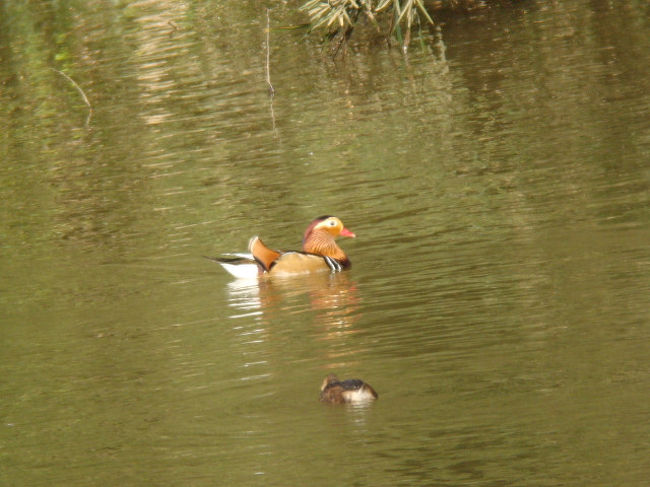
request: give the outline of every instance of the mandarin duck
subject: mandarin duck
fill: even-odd
[[[228,258],[209,258],[221,264],[224,269],[237,278],[248,278],[267,275],[271,276],[280,275],[302,274],[320,271],[338,272],[350,266],[350,261],[345,253],[335,242],[336,236],[355,237],[354,233],[344,227],[340,219],[334,216],[321,216],[312,221],[303,234],[302,251],[282,251],[274,250],[266,246],[258,236],[254,236],[249,242],[249,253],[233,253],[225,254]]]
[[[340,381],[335,374],[329,374],[324,380],[321,387],[320,397],[320,401],[335,404],[352,403],[356,404],[369,402],[377,399],[378,395],[374,389],[368,384],[358,379],[352,379]]]

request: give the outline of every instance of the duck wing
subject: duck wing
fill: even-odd
[[[264,244],[258,236],[254,236],[249,243],[249,251],[257,262],[263,269],[263,270],[268,272],[274,264],[274,263],[282,254],[281,252],[271,249]]]

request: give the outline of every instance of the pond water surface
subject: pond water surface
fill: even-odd
[[[650,214],[650,37],[646,2],[525,2],[461,16],[439,14],[440,27],[404,54],[360,41],[335,61],[323,55],[317,39],[284,27],[305,20],[285,7],[272,8],[270,75],[276,94],[270,101],[265,80],[265,8],[257,2],[18,2],[0,7],[0,277],[1,354],[0,365],[0,484],[8,486],[167,485],[304,485],[643,486],[650,477]],[[299,248],[304,227],[322,213],[338,215],[358,237],[339,241],[354,263],[348,272],[258,283],[233,281],[219,266],[201,256],[241,250],[256,233],[274,248]],[[317,401],[321,380],[330,373],[366,379],[379,393],[379,401],[366,407],[329,407]],[[67,74],[87,94],[92,113],[73,84],[59,72]]]

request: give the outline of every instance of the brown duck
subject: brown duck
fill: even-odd
[[[352,379],[340,381],[335,374],[329,374],[324,380],[321,387],[320,397],[320,401],[335,404],[352,403],[356,404],[369,402],[377,399],[378,395],[374,389],[368,384],[358,379]]]
[[[273,276],[300,274],[323,271],[337,272],[349,267],[351,263],[344,251],[339,247],[335,240],[337,236],[355,237],[354,233],[344,227],[340,219],[334,216],[321,216],[312,221],[305,231],[303,238],[302,251],[282,251],[274,250],[266,246],[258,236],[251,238],[249,245],[249,254],[244,253],[224,254],[229,257],[211,259],[217,261],[232,275],[239,278],[247,278],[266,275]]]

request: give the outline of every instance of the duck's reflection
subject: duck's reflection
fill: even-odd
[[[238,279],[231,282],[227,285],[229,307],[230,306],[239,312],[230,315],[230,318],[241,318],[249,316],[262,315],[261,307],[260,290],[257,279]]]
[[[229,306],[237,311],[229,316],[233,319],[257,315],[270,317],[281,312],[294,312],[301,309],[315,311],[315,324],[322,326],[326,332],[339,333],[352,326],[359,318],[358,310],[360,306],[357,284],[349,278],[346,273],[311,273],[305,275],[293,276],[289,278],[257,279],[239,279],[229,283],[227,287]],[[307,297],[306,302],[300,298]]]

